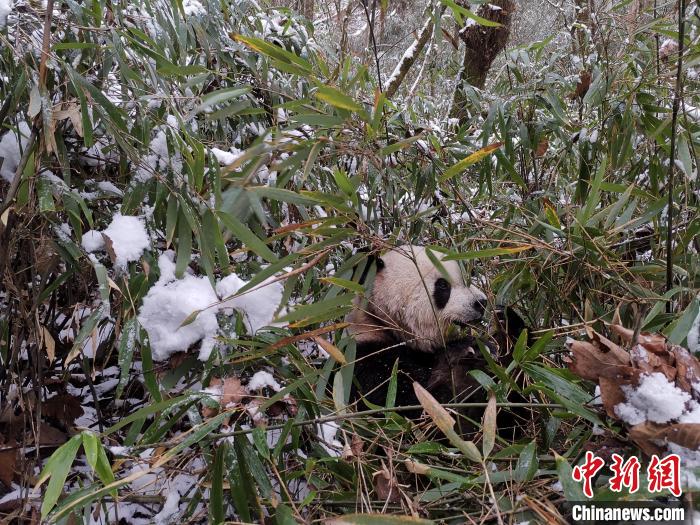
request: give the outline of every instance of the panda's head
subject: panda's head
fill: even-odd
[[[359,343],[402,341],[410,347],[429,352],[444,345],[447,341],[449,329],[454,324],[461,326],[483,318],[487,298],[479,288],[466,285],[461,269],[456,261],[442,261],[442,254],[433,251],[434,258],[441,260],[442,271],[436,267],[427,254],[424,247],[406,244],[390,251],[377,260],[377,271],[372,288],[368,293],[366,303],[358,303],[350,319],[352,325],[351,329]]]

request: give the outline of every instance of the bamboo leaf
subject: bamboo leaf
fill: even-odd
[[[454,177],[462,172],[470,166],[482,160],[494,152],[504,144],[502,142],[498,142],[480,149],[461,160],[447,169],[440,178],[440,182],[444,182]]]

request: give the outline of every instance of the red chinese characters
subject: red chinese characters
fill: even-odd
[[[663,458],[653,455],[647,468],[648,488],[649,493],[661,492],[668,489],[671,494],[677,497],[681,496],[680,475],[680,457],[676,454],[672,454]],[[626,460],[618,454],[612,454],[613,463],[609,466],[613,474],[608,482],[611,491],[620,493],[625,489],[630,493],[636,493],[640,487],[640,475],[641,465],[639,459],[634,456]],[[583,494],[589,498],[593,498],[593,479],[604,466],[606,461],[587,450],[583,463],[574,467],[572,473],[572,478],[578,482],[583,482]]]
[[[591,451],[586,451],[584,464],[575,466],[572,473],[572,476],[575,481],[579,482],[583,481],[583,492],[586,497],[591,498],[593,497],[592,484],[592,479],[605,464],[604,460],[594,455]]]
[[[639,481],[640,463],[638,459],[634,456],[626,461],[619,454],[612,454],[613,462],[610,468],[613,472],[613,476],[609,479],[609,485],[612,492],[621,492],[623,487],[626,487],[630,493],[635,493],[639,488]]]
[[[653,455],[647,470],[649,481],[649,492],[659,492],[667,488],[675,497],[680,497],[681,493],[680,484],[680,457],[676,454],[672,454],[660,459],[657,455]]]

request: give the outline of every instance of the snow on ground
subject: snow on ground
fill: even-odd
[[[134,261],[139,259],[144,251],[150,247],[150,240],[142,217],[122,215],[118,213],[114,215],[111,223],[102,233],[110,239],[115,257],[115,267],[119,269],[125,269],[128,262]]]
[[[282,286],[278,283],[263,283],[252,291],[231,299],[227,299],[247,283],[234,274],[220,280],[214,289],[207,277],[188,274],[177,280],[174,273],[173,251],[167,251],[159,257],[160,278],[151,288],[145,297],[137,319],[148,333],[154,360],[164,360],[176,352],[185,351],[201,340],[199,359],[204,361],[208,359],[215,345],[215,338],[219,330],[217,312],[231,317],[236,309],[242,313],[245,325],[250,333],[255,333],[262,327],[270,324],[282,298]],[[200,311],[191,322],[183,326],[183,322],[196,311]]]

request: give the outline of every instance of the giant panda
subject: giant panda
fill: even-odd
[[[486,368],[486,362],[479,348],[479,340],[469,335],[459,335],[460,329],[483,318],[486,306],[486,296],[482,290],[466,283],[459,265],[456,261],[444,260],[439,252],[431,252],[440,262],[441,270],[433,262],[423,246],[403,245],[390,250],[376,260],[376,273],[373,283],[362,299],[358,298],[348,319],[350,332],[356,342],[356,350],[352,399],[360,404],[364,400],[374,405],[384,406],[394,364],[398,360],[396,406],[419,405],[413,389],[413,382],[417,381],[441,403],[482,400],[473,398],[473,394],[478,391],[483,395],[480,385],[468,374],[469,370]],[[460,412],[472,421],[480,417],[476,410]],[[408,417],[415,418],[420,415],[421,411],[407,413]],[[488,341],[481,341],[489,348]]]

